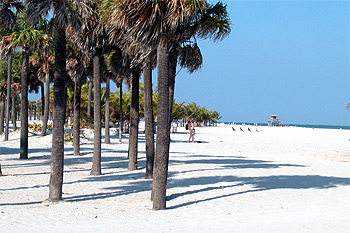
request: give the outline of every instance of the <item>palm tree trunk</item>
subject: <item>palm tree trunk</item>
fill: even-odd
[[[28,77],[29,59],[29,55],[26,48],[22,48],[22,61],[21,82],[21,127],[20,148],[20,159],[28,159]]]
[[[93,159],[92,168],[90,174],[96,176],[101,175],[101,120],[101,93],[100,70],[100,55],[98,52],[93,58],[93,70],[94,92],[94,142]]]
[[[40,87],[41,91],[41,101],[42,99],[41,104],[41,110],[42,110],[39,115],[39,119],[40,121],[40,116],[43,116],[44,115],[45,99],[45,95],[44,84],[42,81],[40,85],[41,89]]]
[[[36,120],[37,110],[37,106],[35,104],[34,106],[34,120]]]
[[[167,36],[163,35],[158,45],[157,52],[158,82],[158,87],[157,128],[156,149],[156,153],[154,165],[154,169],[152,189],[153,205],[153,210],[161,210],[166,208],[166,198],[167,176],[168,170],[169,148],[168,126],[169,118],[169,59],[168,46],[167,42],[168,40]]]
[[[152,72],[151,68],[146,68],[143,73],[144,75],[144,107],[145,129],[146,151],[146,169],[145,178],[150,180],[153,176],[154,154],[154,122],[153,115],[152,94],[153,94],[152,87]]]
[[[110,79],[111,78],[107,77],[106,82],[106,99],[105,116],[105,143],[108,144],[110,143],[110,131],[109,127],[110,119]]]
[[[123,107],[122,92],[122,81],[120,84],[120,110],[119,108],[120,112],[119,131],[119,142],[123,141],[122,140],[123,123]]]
[[[66,75],[66,39],[65,28],[59,26],[56,20],[54,27],[55,29],[55,62],[54,85],[54,99],[53,122],[52,147],[51,154],[51,169],[49,188],[49,200],[54,201],[58,201],[62,200],[63,173],[64,165],[64,129],[66,101],[65,93],[66,93],[65,77]]]
[[[91,105],[92,89],[93,81],[91,76],[89,82],[88,96],[88,100],[87,115],[87,123],[90,123],[91,121]]]
[[[4,124],[5,108],[5,102],[2,98],[0,101],[0,133],[3,133],[4,131]]]
[[[16,110],[16,96],[13,96],[11,97],[12,101],[12,111],[11,109],[12,115],[12,120],[13,130],[15,131],[17,130],[16,121],[16,115],[17,117]]]
[[[12,55],[11,51],[8,55],[8,68],[7,85],[7,90],[6,107],[6,114],[5,119],[6,123],[5,130],[5,136],[4,140],[6,141],[8,140],[9,132],[9,127],[10,113],[10,109],[11,97],[10,99],[11,93],[11,78],[12,60]]]
[[[50,78],[48,73],[47,75],[45,85],[45,90],[46,94],[45,95],[45,104],[44,108],[43,123],[42,134],[40,135],[44,136],[46,135],[48,119],[49,117],[49,110],[50,86]]]
[[[170,132],[171,126],[173,119],[173,104],[174,98],[175,80],[176,73],[177,59],[178,53],[176,49],[174,49],[170,52],[169,57],[169,125],[168,123],[169,131],[169,140],[170,138]],[[170,139],[169,142],[170,144]]]
[[[82,77],[80,76],[78,76],[75,83],[74,96],[74,107],[73,134],[73,139],[74,155],[80,155],[80,120],[81,100],[81,81]]]
[[[32,120],[32,112],[33,104],[31,103],[29,103],[29,120]]]
[[[137,168],[137,161],[138,139],[138,134],[139,112],[139,81],[140,73],[138,69],[136,69],[132,71],[132,87],[130,111],[130,122],[129,141],[129,145],[128,156],[129,160],[128,169],[131,170],[136,170]]]

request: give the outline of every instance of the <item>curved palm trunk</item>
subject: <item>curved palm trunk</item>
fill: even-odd
[[[122,140],[123,123],[123,110],[122,105],[123,107],[122,92],[122,83],[121,81],[120,88],[120,110],[119,108],[120,112],[119,131],[119,142],[123,141]]]
[[[73,139],[74,155],[80,155],[80,120],[81,100],[81,81],[82,77],[80,76],[78,77],[77,78],[75,83],[74,96],[74,111],[73,130]]]
[[[29,59],[29,55],[26,48],[23,48],[22,53],[22,61],[21,82],[21,126],[20,147],[20,159],[28,159],[28,75]]]
[[[55,62],[54,85],[54,99],[53,122],[52,147],[51,154],[51,168],[49,188],[49,199],[52,201],[57,201],[62,200],[63,172],[64,166],[64,128],[65,116],[66,100],[65,96],[66,90],[65,84],[66,68],[66,39],[65,28],[60,27],[55,21]]]
[[[138,134],[139,112],[139,81],[140,73],[138,69],[132,71],[132,91],[131,95],[130,116],[130,120],[129,141],[129,145],[128,156],[129,160],[128,169],[131,170],[136,170],[137,168],[137,161],[138,139]]]
[[[45,104],[44,108],[43,123],[42,134],[40,135],[44,136],[46,135],[48,119],[49,117],[49,104],[50,86],[50,78],[48,73],[47,75],[45,85],[45,93],[46,91],[45,98]]]
[[[4,131],[4,123],[5,107],[5,102],[4,100],[0,100],[0,133],[3,133]]]
[[[100,70],[100,56],[96,54],[93,58],[93,70],[94,92],[94,142],[93,159],[92,168],[90,174],[96,176],[101,175],[101,120],[101,93]]]
[[[146,151],[146,171],[145,178],[150,180],[153,176],[154,154],[154,123],[153,114],[152,95],[153,91],[152,90],[152,72],[151,68],[147,68],[143,70],[144,78],[144,103],[145,107],[144,107],[145,129]]]
[[[13,130],[15,131],[17,130],[16,119],[17,114],[16,113],[16,96],[13,96],[11,97],[12,101],[12,105],[11,103],[12,108],[11,113],[12,111],[12,120]]]
[[[11,78],[12,60],[12,54],[11,51],[8,55],[8,68],[7,85],[7,90],[6,107],[6,114],[5,119],[6,123],[5,128],[5,136],[4,140],[6,141],[8,140],[9,132],[9,128],[10,112],[11,94]]]
[[[91,76],[89,82],[88,96],[88,100],[87,115],[87,123],[90,123],[91,121],[91,105],[92,89],[93,81]]]
[[[105,143],[109,144],[110,142],[110,131],[109,127],[110,119],[110,79],[111,78],[107,77],[106,82],[106,99],[105,116]]]
[[[168,170],[169,148],[169,135],[168,131],[169,113],[169,62],[168,43],[167,45],[168,38],[163,35],[158,45],[157,52],[158,82],[158,89],[157,126],[156,149],[156,153],[154,165],[154,169],[152,189],[153,205],[153,210],[161,210],[166,208],[166,196],[167,178]]]

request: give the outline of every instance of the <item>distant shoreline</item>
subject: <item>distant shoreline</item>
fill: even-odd
[[[283,124],[282,122],[282,127],[284,126],[291,127],[295,127],[312,128],[329,129],[341,129],[350,130],[350,126],[332,125],[320,125],[302,124]],[[235,122],[236,125],[240,125],[244,124],[249,125],[254,125],[254,123],[240,122]],[[259,127],[260,126],[268,126],[268,124],[266,123],[257,123]],[[229,124],[234,122],[219,122],[222,123]]]

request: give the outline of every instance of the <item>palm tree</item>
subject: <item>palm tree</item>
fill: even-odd
[[[11,30],[6,28],[1,30],[0,51],[0,57],[7,57],[8,66],[7,69],[7,88],[6,99],[6,103],[5,122],[6,120],[5,129],[5,136],[4,140],[6,141],[8,140],[9,128],[10,107],[10,103],[11,97],[10,99],[11,93],[11,80],[12,60],[12,54],[13,48],[10,35],[11,31]]]
[[[90,123],[91,121],[91,101],[92,91],[93,81],[91,76],[89,80],[88,91],[88,100],[87,115],[87,123]]]
[[[13,130],[15,131],[17,130],[16,121],[17,112],[16,111],[16,101],[18,96],[20,92],[21,87],[20,84],[16,83],[13,83],[11,87],[11,91],[12,95],[11,97],[12,101],[11,105],[12,107],[11,113],[12,111],[12,118]]]
[[[151,64],[146,64],[146,66],[143,70],[144,84],[144,108],[145,128],[146,150],[146,169],[145,178],[150,180],[153,176],[154,154],[154,122],[153,111],[152,96],[153,92],[152,87],[152,73]]]
[[[81,57],[77,57],[75,58],[71,58],[67,60],[67,72],[69,76],[73,79],[74,83],[74,102],[73,106],[74,110],[73,109],[74,114],[73,125],[73,146],[74,150],[73,151],[74,155],[80,155],[80,125],[81,97],[81,93],[82,79],[84,75],[85,71],[84,65]]]
[[[92,57],[93,69],[94,98],[94,150],[92,168],[90,174],[96,176],[102,174],[101,171],[101,58],[103,54],[103,50],[107,43],[106,28],[101,20],[99,7],[100,1],[89,1],[84,3],[90,9],[88,10],[82,11],[82,26],[79,30],[71,31],[75,34],[71,38],[74,44],[88,57]]]
[[[42,119],[43,125],[41,136],[45,136],[46,135],[47,127],[49,116],[50,93],[50,82],[52,81],[53,71],[52,69],[54,64],[54,56],[50,55],[46,56],[43,56],[44,60],[41,64],[41,70],[44,75],[42,79],[45,83],[45,93],[44,108],[43,121]]]
[[[100,59],[101,55],[101,51],[100,51],[94,55],[93,60],[93,73],[94,95],[94,146],[93,161],[92,168],[90,174],[96,176],[100,175],[102,174],[101,169],[101,82]]]
[[[22,8],[23,10],[23,5],[21,1],[9,1],[1,0],[0,3],[0,19],[1,25],[4,25],[4,27],[11,28],[16,24],[16,15]],[[11,80],[12,58],[12,47],[10,42],[7,49],[8,67],[7,88],[6,114],[6,120],[5,137],[5,141],[8,140],[9,128],[10,108],[11,84]],[[15,9],[16,11],[14,14],[11,9]]]
[[[180,60],[180,66],[187,68],[190,73],[192,73],[200,68],[202,63],[202,56],[199,48],[196,42],[192,42],[191,39],[196,39],[196,37],[204,39],[212,39],[214,42],[222,40],[230,34],[230,22],[225,4],[219,2],[214,5],[208,4],[204,10],[199,12],[197,16],[193,18],[179,28],[179,32],[177,35],[177,39],[170,54],[170,78],[169,101],[170,111],[169,128],[170,128],[172,120],[172,110],[174,95],[177,61]]]
[[[4,81],[0,83],[0,133],[3,133],[4,131],[4,124],[5,106],[6,94],[7,86],[5,81]]]
[[[106,84],[106,90],[105,97],[106,95],[105,108],[105,142],[106,144],[110,144],[110,130],[109,126],[110,120],[110,80],[113,76],[112,72],[108,71],[107,70],[104,74],[104,76]]]
[[[131,170],[136,170],[137,168],[137,158],[138,138],[138,134],[139,112],[139,85],[140,71],[137,69],[133,69],[132,74],[131,98],[130,115],[130,122],[129,141],[129,145],[128,156],[129,160],[128,169]]]
[[[23,5],[21,1],[16,0],[12,1],[0,0],[0,25],[2,25],[0,29],[10,28],[11,29],[16,23],[16,17],[17,12],[23,9]],[[11,74],[12,56],[12,47],[10,43],[5,43],[5,48],[2,44],[0,49],[1,50],[5,49],[5,54],[7,55],[8,59],[8,69],[7,88],[7,92],[6,113],[6,123],[5,136],[5,140],[8,140],[9,121],[10,103]],[[4,32],[8,34],[11,32],[8,30],[1,30],[1,37],[2,43],[3,39],[7,40],[8,37],[3,38],[4,34]],[[11,10],[15,8],[15,13]],[[1,133],[3,129],[3,126],[0,130]],[[0,52],[1,53],[3,53],[3,51]],[[2,122],[1,125],[3,124]]]
[[[111,19],[113,25],[125,27],[133,38],[150,46],[157,46],[158,87],[158,103],[157,112],[158,110],[156,149],[156,154],[154,166],[153,187],[153,209],[157,210],[166,208],[166,191],[169,151],[169,135],[168,131],[169,117],[169,50],[174,35],[179,26],[186,22],[191,17],[204,8],[206,1],[202,0],[195,1],[175,0],[164,1],[158,0],[137,2],[139,1],[125,0],[127,1],[115,1],[113,13]]]
[[[30,48],[36,46],[42,45],[48,36],[41,31],[36,29],[31,25],[27,24],[24,20],[24,12],[21,12],[20,16],[18,20],[18,30],[14,31],[9,37],[13,48],[22,47],[22,59],[21,82],[21,129],[20,152],[20,159],[27,159],[28,157],[28,101],[28,90],[29,58]]]
[[[27,0],[28,6],[27,19],[32,22],[38,22],[42,17],[47,15],[50,10],[53,10],[54,16],[53,20],[54,30],[55,52],[55,62],[54,85],[54,105],[53,128],[52,142],[51,159],[51,169],[49,191],[49,201],[58,201],[62,199],[63,172],[64,156],[64,131],[65,109],[65,95],[62,95],[65,91],[66,61],[66,38],[65,29],[69,22],[76,27],[80,27],[80,18],[75,10],[79,8],[80,10],[84,11],[85,4],[81,4],[81,1],[75,0],[70,1],[60,0],[61,1],[45,0],[40,1],[32,0]]]

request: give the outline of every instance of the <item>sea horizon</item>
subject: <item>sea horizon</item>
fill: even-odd
[[[347,125],[332,125],[314,124],[302,124],[286,123],[282,123],[280,127],[296,127],[311,128],[330,129],[343,129],[350,130],[350,125],[346,126]],[[249,122],[241,122],[229,121],[226,121],[222,122],[218,122],[221,123],[230,124],[234,123],[236,125],[241,125],[243,124],[253,126],[255,125],[255,123]],[[257,123],[258,126],[268,126],[268,123]]]

